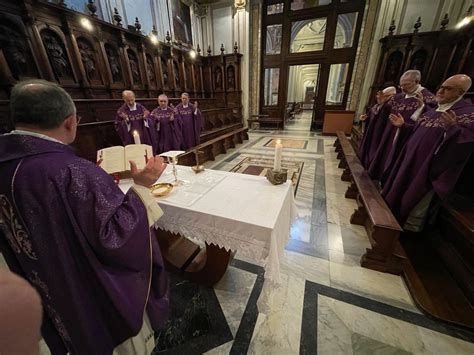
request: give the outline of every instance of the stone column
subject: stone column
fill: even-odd
[[[374,80],[379,60],[381,49],[381,45],[379,40],[388,34],[388,29],[392,20],[397,24],[401,23],[402,5],[403,1],[391,0],[387,1],[375,0],[366,5],[365,16],[359,42],[359,46],[351,85],[350,96],[348,101],[347,110],[356,110],[356,117],[363,113],[369,100],[370,88]]]
[[[249,30],[249,11],[250,5],[248,1],[236,0],[234,5],[235,11],[233,21],[233,43],[237,43],[238,47],[238,52],[243,54],[240,65],[240,72],[242,96],[242,114],[244,125],[246,125],[249,117],[249,105],[250,107],[249,98],[249,76],[250,64],[249,39],[250,35]]]
[[[242,81],[246,79],[249,83],[249,102],[250,110],[249,115],[259,114],[260,87],[261,67],[261,35],[260,31],[262,18],[262,7],[261,0],[252,0],[250,5],[249,14],[250,25],[249,48],[249,53],[248,57],[249,63],[249,74],[247,78],[242,77]]]

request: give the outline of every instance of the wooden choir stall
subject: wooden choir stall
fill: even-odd
[[[222,46],[220,55],[211,55],[210,49],[204,54],[198,46],[195,58],[190,57],[191,45],[173,41],[168,35],[166,43],[153,41],[141,31],[141,26],[137,18],[134,28],[124,28],[118,15],[114,16],[114,24],[99,20],[91,6],[91,15],[85,15],[63,6],[44,1],[17,1],[1,0],[0,27],[0,135],[13,129],[9,116],[9,97],[12,87],[20,80],[38,78],[58,82],[74,99],[78,115],[82,118],[74,146],[79,156],[95,162],[97,150],[122,144],[114,127],[116,111],[123,103],[121,96],[123,90],[134,90],[137,100],[150,111],[158,106],[157,97],[163,93],[169,97],[170,104],[177,105],[182,92],[189,92],[191,102],[197,101],[204,118],[203,129],[199,145],[190,149],[178,159],[180,164],[191,166],[211,159],[249,138],[243,124],[242,113],[242,97],[240,73],[241,56],[236,43],[228,54]],[[211,248],[207,256],[196,244],[175,235],[168,235],[168,238],[159,238],[169,268],[197,272],[192,278],[211,286],[221,278],[231,257],[229,252]],[[205,270],[199,260],[207,262]]]
[[[334,145],[340,161],[339,168],[343,169],[341,179],[351,183],[345,194],[346,198],[356,199],[358,207],[350,218],[350,222],[365,227],[371,246],[361,258],[360,265],[378,271],[402,275],[415,302],[421,310],[430,316],[460,327],[460,329],[474,329],[474,186],[474,158],[472,154],[449,200],[444,201],[433,223],[421,233],[412,233],[404,231],[381,196],[379,185],[370,178],[356,154],[362,133],[358,127],[353,127],[351,138],[347,138],[345,132],[339,131]],[[389,35],[381,39],[382,51],[373,85],[370,106],[374,104],[375,92],[389,86],[397,86],[402,73],[412,68],[421,71],[421,84],[434,93],[445,79],[455,74],[462,73],[474,77],[474,23],[458,30],[445,30],[448,19],[446,14],[439,31],[418,33],[419,21],[415,26],[415,32],[408,34],[393,35],[395,25],[391,25]],[[474,94],[472,86],[465,97],[472,100]]]

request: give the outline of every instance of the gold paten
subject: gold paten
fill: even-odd
[[[156,197],[162,197],[166,196],[172,191],[173,187],[174,186],[170,183],[155,183],[157,184],[153,184],[150,189],[152,194]]]

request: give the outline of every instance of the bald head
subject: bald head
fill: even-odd
[[[10,100],[10,109],[12,120],[16,127],[26,125],[43,129],[54,129],[58,127],[70,116],[76,114],[76,109],[73,101],[69,94],[57,84],[43,80],[35,79],[19,82],[13,87]]]
[[[472,84],[472,80],[468,75],[462,74],[459,74],[452,76],[445,81],[451,80],[456,86],[460,88],[466,92],[468,91]]]
[[[455,101],[464,95],[468,91],[472,84],[472,81],[470,77],[464,74],[458,74],[453,76],[452,76],[445,80],[440,87],[435,96],[436,100],[439,104],[447,104]]]
[[[382,91],[383,94],[390,95],[395,95],[396,93],[396,88],[394,86],[390,86],[388,87],[383,90]]]
[[[389,100],[390,98],[396,94],[396,88],[392,86],[391,86],[377,92],[376,97],[377,104],[382,104]]]
[[[122,97],[132,96],[135,97],[135,95],[133,91],[129,90],[124,90],[122,93]]]
[[[135,95],[133,91],[129,90],[124,90],[122,93],[122,97],[125,103],[131,108],[135,105]]]

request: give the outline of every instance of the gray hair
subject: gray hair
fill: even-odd
[[[59,127],[64,120],[71,115],[76,113],[76,109],[73,101],[69,94],[57,84],[43,80],[36,79],[34,80],[21,81],[14,86],[11,93],[10,104],[10,108],[12,120],[15,126],[22,123],[36,126],[43,129],[53,129]]]
[[[185,96],[189,98],[190,95],[186,92],[184,92],[180,95],[183,96]]]
[[[386,94],[395,95],[396,93],[396,88],[393,86],[389,86],[382,90],[383,93]]]
[[[168,100],[168,96],[165,94],[160,94],[158,97],[158,99],[162,98],[166,98],[164,99]]]
[[[124,90],[122,93],[122,97],[126,97],[125,96],[130,94],[134,96],[135,98],[135,93],[131,90]]]
[[[407,70],[402,76],[402,77],[409,76],[413,81],[420,82],[421,78],[421,72],[418,70]]]

